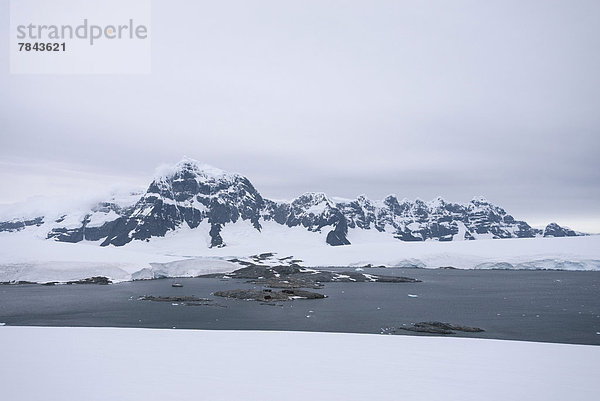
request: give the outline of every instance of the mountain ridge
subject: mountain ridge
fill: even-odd
[[[288,227],[302,227],[311,232],[326,232],[326,243],[332,246],[349,245],[348,230],[375,230],[388,234],[401,241],[415,241],[434,240],[442,241],[473,240],[481,238],[530,238],[538,236],[573,236],[581,234],[552,222],[543,230],[533,228],[524,221],[517,220],[502,208],[495,205],[482,196],[476,196],[468,203],[449,202],[440,196],[426,202],[418,198],[413,201],[391,194],[380,200],[372,200],[363,194],[350,201],[332,197],[322,192],[307,192],[289,201],[275,201],[264,198],[247,177],[239,174],[227,172],[186,157],[173,166],[160,168],[148,187],[133,205],[124,205],[108,201],[99,203],[80,216],[66,214],[52,221],[46,216],[26,219],[16,219],[0,222],[0,231],[19,231],[31,226],[48,227],[47,238],[65,242],[101,241],[101,245],[122,246],[134,240],[148,240],[154,237],[161,237],[186,225],[196,230],[204,220],[209,224],[210,247],[226,247],[226,241],[221,234],[223,227],[241,220],[250,222],[256,230],[261,231],[261,222],[272,221]]]

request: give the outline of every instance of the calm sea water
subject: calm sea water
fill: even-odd
[[[411,269],[365,269],[366,273],[407,276],[422,279],[423,283],[328,283],[321,291],[329,297],[321,300],[300,300],[263,305],[258,302],[227,299],[211,296],[213,292],[219,290],[257,287],[242,280],[228,280],[195,278],[176,280],[184,284],[183,288],[172,288],[173,279],[133,282],[110,285],[74,285],[46,286],[34,285],[0,286],[0,321],[9,325],[144,327],[151,328],[326,331],[335,332],[380,333],[386,328],[433,320],[484,328],[484,333],[460,333],[455,336],[587,344],[600,344],[600,272],[438,270]],[[173,295],[191,295],[213,299],[217,306],[188,306],[137,300],[140,295],[168,296]]]

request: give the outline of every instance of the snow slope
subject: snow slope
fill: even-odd
[[[0,282],[18,281],[43,282],[55,281],[60,282],[74,281],[95,276],[105,276],[115,282],[170,276],[187,277],[201,274],[230,272],[240,267],[236,264],[213,258],[198,258],[186,257],[156,250],[148,243],[145,248],[137,250],[123,247],[100,247],[97,242],[67,243],[33,237],[26,232],[0,234]]]
[[[305,266],[353,266],[369,264],[391,266],[412,266],[434,268],[445,266],[468,269],[479,268],[557,268],[576,270],[600,270],[600,236],[549,238],[532,238],[442,242],[438,241],[410,242],[399,241],[375,230],[350,229],[348,236],[354,244],[347,246],[330,247],[324,244],[325,232],[310,232],[299,227],[287,227],[267,221],[259,233],[251,224],[243,221],[225,226],[221,234],[227,247],[208,249],[202,245],[211,239],[200,230],[183,229],[169,234],[162,238],[153,238],[148,242],[133,242],[127,245],[129,249],[141,251],[149,247],[156,251],[181,255],[227,258],[240,257],[267,252],[276,252],[279,257],[292,256],[303,260]],[[497,264],[510,262],[511,266]]]
[[[227,262],[231,258],[242,258],[266,252],[275,252],[277,257],[293,256],[302,260],[304,266],[360,266],[368,264],[390,266],[435,268],[445,266],[468,269],[487,269],[491,268],[526,269],[600,270],[600,236],[505,239],[443,242],[438,241],[408,242],[399,241],[375,230],[350,229],[348,234],[353,244],[349,246],[330,247],[324,243],[325,232],[312,232],[299,227],[289,227],[266,221],[261,231],[257,231],[249,221],[226,225],[221,234],[227,246],[223,248],[207,248],[211,240],[205,229],[181,229],[167,233],[164,237],[152,238],[148,241],[134,241],[123,247],[100,247],[97,242],[63,243],[32,235],[30,230],[14,233],[0,233],[0,281],[69,281],[95,276],[107,276],[115,281],[170,276],[192,276],[200,274],[232,271],[240,266]]]
[[[585,401],[596,399],[600,391],[600,347],[475,339],[327,333],[166,330],[141,329],[11,327],[0,327],[0,343],[5,345],[0,366],[0,398],[13,401],[49,399],[56,400],[146,400],[256,400],[275,399],[298,400],[318,399],[323,400],[478,400]]]

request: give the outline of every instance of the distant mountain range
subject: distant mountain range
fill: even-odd
[[[478,196],[465,204],[447,202],[439,197],[429,202],[401,200],[391,195],[380,201],[373,201],[362,195],[354,200],[335,201],[323,193],[306,193],[289,202],[275,201],[263,198],[248,179],[186,158],[167,170],[157,175],[145,192],[131,195],[129,202],[108,201],[99,203],[84,213],[66,213],[58,217],[40,216],[28,219],[17,217],[0,222],[0,231],[14,232],[33,227],[47,227],[47,238],[65,242],[100,241],[102,245],[122,246],[134,240],[147,240],[187,226],[192,229],[209,229],[210,247],[227,246],[221,234],[223,227],[241,220],[250,222],[255,229],[260,231],[264,222],[271,221],[287,227],[302,227],[309,231],[326,233],[326,243],[333,246],[349,245],[348,230],[376,230],[404,241],[437,240],[441,241],[474,240],[482,238],[506,238],[557,237],[585,235],[554,223],[548,224],[544,230],[532,228],[527,222],[517,220],[503,209]]]

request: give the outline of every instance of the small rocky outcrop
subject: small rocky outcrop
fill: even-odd
[[[456,334],[456,331],[473,333],[486,331],[480,328],[465,326],[442,322],[434,321],[428,322],[421,322],[415,323],[411,326],[407,327],[398,327],[397,329],[408,331],[423,333],[437,334],[446,335]]]
[[[107,285],[112,283],[112,282],[109,278],[102,276],[96,276],[94,277],[87,278],[79,280],[67,282],[67,284],[92,284]]]
[[[286,289],[279,291],[247,289],[236,289],[234,290],[218,291],[213,294],[216,296],[246,300],[252,300],[264,302],[267,301],[287,301],[297,299],[322,299],[326,297],[325,295],[309,291],[294,289]]]

